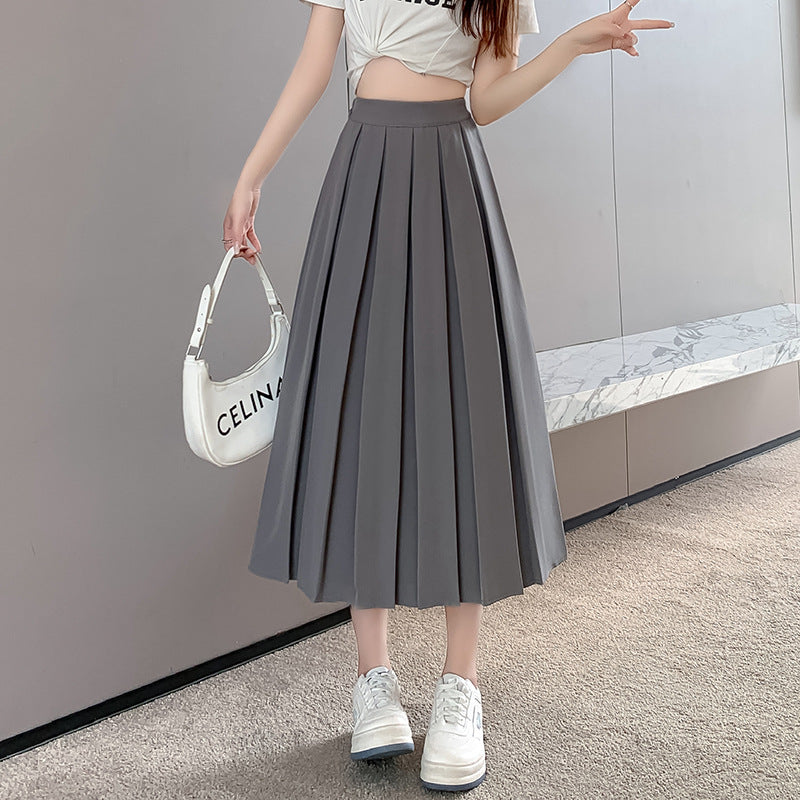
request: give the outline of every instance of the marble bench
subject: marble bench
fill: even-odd
[[[537,355],[550,431],[559,430],[657,400],[800,359],[800,304],[778,304],[758,309],[614,338],[539,351]]]

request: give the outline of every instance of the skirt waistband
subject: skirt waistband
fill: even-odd
[[[394,126],[415,126],[438,125],[471,119],[471,114],[463,97],[429,101],[415,100],[401,100],[377,98],[367,98],[356,96],[353,101],[348,113],[348,118],[354,121],[377,125]]]

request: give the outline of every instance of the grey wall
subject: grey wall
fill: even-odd
[[[309,11],[302,3],[246,2],[227,4],[84,0],[52,0],[8,6],[0,35],[0,106],[3,110],[0,219],[5,285],[0,294],[4,373],[2,389],[2,477],[0,481],[0,740],[338,608],[327,603],[316,608],[298,590],[252,576],[247,565],[267,461],[263,457],[232,469],[218,469],[193,455],[184,440],[181,406],[181,368],[202,286],[214,276],[222,256],[221,225],[237,177],[295,61]],[[342,63],[326,94],[265,184],[257,225],[269,269],[283,301],[290,304],[318,187],[347,106]],[[237,258],[219,304],[204,353],[217,380],[243,370],[267,349],[263,291],[254,269]]]
[[[180,369],[200,291],[221,259],[221,223],[235,180],[295,60],[309,11],[302,3],[241,2],[235,8],[205,4],[53,0],[8,6],[0,35],[1,174],[0,213],[6,290],[0,296],[4,364],[0,548],[0,740],[339,608],[340,604],[311,604],[297,588],[257,578],[246,570],[268,456],[224,471],[199,460],[184,443],[180,405]],[[640,58],[604,53],[579,59],[529,103],[481,132],[492,162],[519,261],[538,350],[797,299],[799,215],[789,216],[800,185],[800,83],[797,3],[710,0],[702,5],[651,0],[640,16],[676,19],[675,30],[640,32]],[[798,365],[788,365],[553,434],[554,454],[566,517],[800,427]],[[266,264],[285,303],[291,304],[318,187],[347,108],[341,48],[339,68],[326,94],[266,182],[257,222]],[[267,334],[258,279],[246,263],[236,259],[204,351],[216,380],[237,373],[264,352]],[[532,57],[558,33],[609,6],[584,0],[569,5],[539,3],[542,35],[524,37],[522,58]]]

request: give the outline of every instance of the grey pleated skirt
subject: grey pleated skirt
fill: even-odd
[[[543,581],[567,554],[538,367],[517,267],[491,170],[478,130],[464,99],[411,101],[355,98],[337,141],[317,202],[299,277],[276,421],[249,570],[259,576],[296,584],[313,601],[342,601],[358,607],[457,605],[462,602],[490,604]]]

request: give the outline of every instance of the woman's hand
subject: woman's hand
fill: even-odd
[[[654,19],[645,19],[629,20],[628,16],[632,9],[641,0],[631,0],[622,3],[613,10],[591,18],[577,25],[563,34],[572,44],[580,54],[596,53],[616,49],[623,50],[633,56],[640,55],[634,46],[638,41],[638,37],[633,33],[633,29],[674,28],[674,23],[666,20]]]
[[[236,255],[245,258],[250,264],[255,265],[255,254],[261,252],[261,246],[254,229],[254,220],[260,198],[260,188],[241,188],[237,185],[227,210],[223,225],[223,244],[226,251],[234,246]]]

